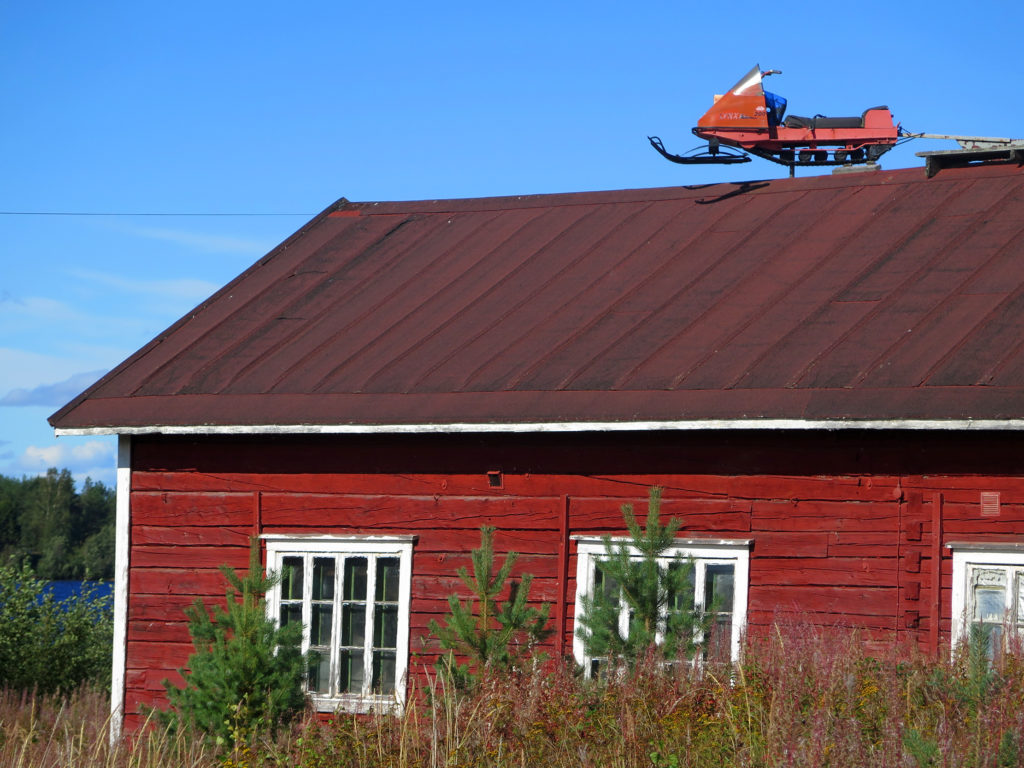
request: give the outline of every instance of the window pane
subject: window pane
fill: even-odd
[[[285,557],[282,561],[282,572],[281,593],[282,599],[302,599],[303,593],[303,559],[300,557]]]
[[[345,559],[344,584],[344,600],[366,600],[367,590],[367,557],[350,557]]]
[[[280,625],[283,626],[293,623],[301,623],[302,619],[302,607],[301,603],[289,603],[280,605]]]
[[[994,586],[976,586],[975,591],[975,610],[974,617],[975,621],[999,623],[1003,621],[1006,609],[1005,604],[1005,588]]]
[[[366,604],[345,604],[342,608],[342,629],[341,646],[362,646],[365,640]]]
[[[330,644],[332,634],[333,612],[333,606],[329,604],[314,604],[312,607],[312,619],[310,629],[310,644],[316,646],[326,646]]]
[[[330,665],[329,654],[325,653],[317,653],[310,663],[307,684],[307,689],[312,692],[323,693],[329,693],[330,677]]]
[[[341,651],[340,658],[339,692],[361,693],[363,689],[364,673],[364,652],[346,649]]]
[[[705,585],[705,606],[718,612],[725,613],[731,613],[733,609],[734,571],[734,565],[719,564],[706,566]]]
[[[399,558],[388,557],[377,559],[376,582],[376,600],[394,602],[398,600],[399,578]]]
[[[375,610],[374,623],[374,635],[373,644],[375,648],[396,648],[397,642],[398,607],[393,605],[378,605]]]
[[[373,651],[373,689],[382,693],[390,693],[394,691],[395,687],[395,655],[394,651]]]
[[[726,661],[731,658],[732,650],[732,613],[717,613],[709,627],[704,648],[704,654],[706,658],[719,661]]]
[[[335,568],[335,559],[319,557],[314,559],[313,570],[312,600],[332,600],[334,596]]]
[[[595,594],[602,594],[607,600],[610,605],[618,606],[621,591],[619,583],[612,577],[605,572],[600,563],[595,565],[595,576],[594,580],[595,588]]]
[[[1002,647],[1002,633],[1003,628],[1001,624],[991,624],[979,622],[975,622],[973,626],[980,630],[980,638],[984,641],[986,655],[990,661],[995,660],[996,649]]]
[[[694,585],[695,565],[689,562],[674,562],[669,564],[670,579],[669,577],[670,590],[668,595],[667,608],[670,612],[690,612],[694,609],[695,601],[695,589]]]

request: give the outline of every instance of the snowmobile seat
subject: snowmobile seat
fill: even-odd
[[[886,106],[868,108],[860,117],[828,117],[821,115],[810,117],[791,115],[785,119],[784,126],[788,128],[827,129],[864,128],[865,117],[868,112],[879,109],[888,109]]]

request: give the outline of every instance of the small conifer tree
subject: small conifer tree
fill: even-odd
[[[650,488],[646,523],[642,529],[637,521],[631,504],[624,504],[621,509],[630,537],[629,542],[615,545],[609,536],[604,537],[605,556],[599,564],[598,587],[592,595],[582,597],[582,615],[578,617],[577,635],[582,639],[586,653],[591,657],[630,664],[651,650],[659,639],[661,653],[668,659],[694,655],[699,638],[708,630],[708,614],[694,606],[694,562],[680,557],[669,558],[666,553],[672,546],[681,521],[673,517],[665,526],[660,523],[661,487]],[[628,630],[623,634],[621,626],[623,603],[628,611]]]
[[[528,606],[528,599],[533,576],[524,573],[518,581],[508,580],[519,553],[509,552],[500,568],[496,569],[493,543],[495,527],[485,526],[481,528],[481,546],[471,552],[472,577],[464,566],[457,569],[457,574],[473,596],[464,603],[456,594],[448,597],[450,612],[443,626],[431,619],[430,629],[448,653],[439,660],[438,668],[462,687],[473,681],[473,667],[477,673],[484,668],[507,670],[523,662],[535,645],[550,636],[552,630],[546,628],[551,604],[545,603],[538,607]],[[498,605],[497,598],[508,585],[508,600]],[[464,656],[470,663],[466,665],[457,665],[454,654]]]
[[[226,610],[217,605],[209,612],[200,597],[186,610],[190,634],[195,650],[188,660],[189,671],[179,670],[185,680],[185,688],[179,688],[168,681],[163,682],[174,710],[163,716],[172,726],[193,725],[222,747],[263,732],[274,734],[278,727],[295,717],[306,706],[302,683],[308,662],[300,652],[302,625],[296,622],[280,628],[266,613],[264,594],[277,583],[278,575],[264,575],[260,561],[258,541],[252,540],[248,573],[241,575],[222,565],[220,569],[229,585],[226,591]]]

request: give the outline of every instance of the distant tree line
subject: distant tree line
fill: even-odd
[[[69,470],[50,469],[44,476],[17,478],[0,476],[0,564],[27,565],[42,580],[104,580],[113,578],[114,543],[115,491],[101,483],[86,479],[79,492]]]

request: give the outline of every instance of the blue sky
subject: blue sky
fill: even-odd
[[[789,99],[790,113],[844,115],[885,103],[909,131],[1023,137],[1024,113],[1019,84],[1019,35],[1011,21],[1016,4],[999,0],[986,6],[986,24],[966,15],[962,2],[862,3],[845,7],[760,3],[462,3],[185,3],[0,3],[0,212],[141,213],[165,215],[65,216],[0,214],[0,475],[27,476],[57,465],[111,484],[115,473],[112,438],[54,437],[46,417],[336,199],[398,200],[669,186],[783,177],[786,170],[760,159],[741,166],[683,168],[664,161],[647,145],[646,135],[659,134],[670,151],[681,153],[697,145],[689,130],[712,100],[754,65],[783,70],[770,87]],[[892,151],[881,160],[886,169],[921,165],[913,152],[952,146],[922,139]],[[189,216],[185,213],[232,213],[246,216]]]

